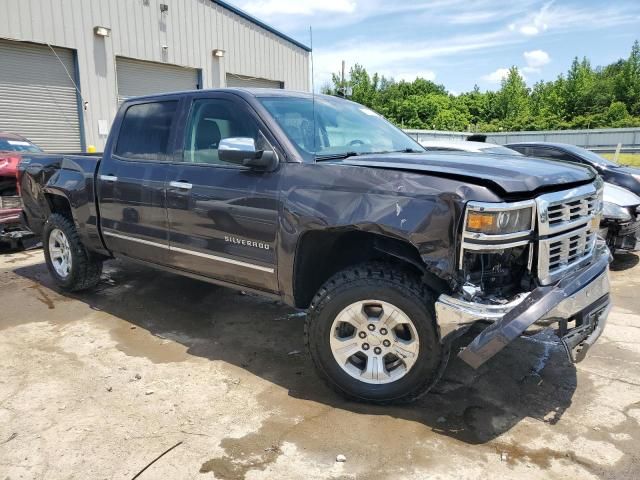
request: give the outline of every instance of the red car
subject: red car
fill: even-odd
[[[22,207],[17,179],[17,169],[22,153],[41,153],[41,149],[23,137],[15,134],[0,132],[0,244],[7,245],[13,249],[20,247],[23,240],[31,236],[31,232],[25,227],[21,219]]]

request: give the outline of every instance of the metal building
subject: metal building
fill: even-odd
[[[213,0],[3,0],[0,15],[0,130],[21,134],[50,152],[79,152],[91,144],[101,151],[120,101],[127,97],[169,91],[230,86],[251,86],[309,91],[309,48],[223,1]]]

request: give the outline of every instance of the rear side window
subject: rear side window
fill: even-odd
[[[506,145],[505,147],[520,153],[527,156],[531,155],[531,148],[520,145]]]
[[[573,156],[557,149],[540,147],[532,147],[532,156],[536,157],[545,158],[556,160],[561,160],[565,161],[576,162]]]
[[[168,142],[171,124],[177,109],[178,101],[165,101],[133,105],[126,110],[118,138],[115,154],[124,158],[167,161]]]

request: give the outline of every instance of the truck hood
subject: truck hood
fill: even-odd
[[[506,194],[528,193],[543,189],[562,188],[566,185],[586,183],[594,179],[597,173],[591,168],[558,161],[531,158],[523,156],[499,155],[476,153],[454,152],[456,153],[397,153],[364,155],[340,160],[335,163],[357,166],[402,170],[453,178],[459,178],[472,183],[486,184]]]

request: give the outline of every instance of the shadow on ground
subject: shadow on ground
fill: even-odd
[[[620,253],[615,255],[613,260],[610,266],[610,270],[616,272],[621,271],[628,270],[636,266],[640,261],[640,257],[633,253]]]
[[[286,389],[291,397],[308,400],[356,413],[388,416],[419,422],[439,434],[472,444],[484,443],[507,431],[526,416],[549,423],[556,423],[569,406],[576,387],[576,372],[559,346],[549,337],[521,338],[475,372],[453,355],[442,380],[429,394],[411,405],[378,407],[345,401],[321,383],[303,349],[303,314],[276,302],[122,261],[113,261],[106,264],[103,279],[95,291],[73,295],[64,294],[144,329],[161,338],[168,338],[185,346],[188,354],[235,365]],[[163,357],[162,347],[151,351],[140,348],[125,334],[115,336],[120,349],[131,355],[148,357],[155,362],[173,361]],[[16,274],[55,290],[43,264],[15,269]]]

